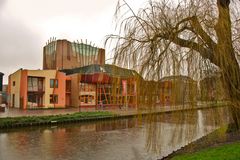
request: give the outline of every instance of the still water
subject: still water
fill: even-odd
[[[109,121],[103,121],[54,126],[50,126],[3,130],[0,131],[0,160],[70,160],[144,160],[155,160],[167,155],[173,151],[203,136],[229,121],[228,116],[228,110],[223,106],[222,108],[201,110],[193,111],[163,114],[156,116],[141,118],[124,119]]]

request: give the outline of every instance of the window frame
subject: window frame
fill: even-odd
[[[50,104],[58,104],[58,94],[50,94],[49,96],[49,100]]]
[[[58,88],[58,79],[50,79],[50,88]],[[52,84],[52,82],[53,82],[53,83]]]

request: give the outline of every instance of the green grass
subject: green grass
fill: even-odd
[[[240,160],[240,142],[236,142],[231,144],[226,144],[216,147],[212,148],[208,148],[201,150],[197,152],[191,153],[187,153],[182,155],[178,155],[172,158],[174,160]]]
[[[108,117],[112,117],[115,115],[109,112],[104,112],[98,111],[100,112],[79,112],[71,114],[58,115],[42,116],[32,116],[16,117],[12,117],[0,118],[0,128],[6,128],[20,124],[25,124],[29,125],[41,123],[51,123],[52,121],[56,121],[60,123],[63,122],[77,120],[95,119],[99,118]]]

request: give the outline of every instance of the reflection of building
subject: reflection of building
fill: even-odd
[[[89,107],[95,108],[108,107],[120,107],[125,106],[132,107],[136,107],[137,103],[137,79],[139,76],[135,71],[122,68],[112,65],[100,65],[94,64],[96,65],[91,65],[83,67],[73,69],[63,70],[71,79],[72,97],[72,106]]]
[[[8,88],[9,98],[9,107],[23,108],[22,109],[42,107],[52,107],[56,108],[60,107],[64,107],[68,104],[66,99],[70,99],[68,96],[66,86],[67,82],[67,78],[64,73],[54,70],[26,70],[20,69],[14,73],[9,76],[9,84]]]
[[[66,40],[52,40],[44,47],[43,56],[43,69],[70,69],[84,66],[92,64],[98,64],[102,65],[105,64],[105,50],[101,48],[99,48],[86,44],[82,43],[70,42]]]
[[[97,132],[102,131],[108,131],[120,129],[134,128],[134,127],[138,126],[138,119],[132,118],[134,119],[119,119],[115,121],[101,121],[97,123],[96,124],[96,130]]]

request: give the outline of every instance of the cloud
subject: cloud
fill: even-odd
[[[22,68],[34,68],[38,66],[41,67],[42,55],[41,57],[42,53],[41,45],[40,46],[41,41],[37,33],[35,33],[20,21],[19,21],[15,19],[8,19],[4,16],[0,16],[0,27],[1,25],[0,34],[0,68],[0,72],[6,73],[5,74],[4,79],[4,83],[6,83],[8,78],[7,78],[9,74],[15,72],[17,69]],[[1,3],[0,3],[1,6],[3,4]]]
[[[50,31],[46,36],[54,36],[63,35],[66,31],[66,33],[70,32],[70,28],[77,28],[75,22],[68,25],[67,20],[62,17],[70,17],[75,20],[82,22],[78,25],[79,29],[75,29],[73,34],[80,32],[84,32],[89,36],[91,32],[84,30],[83,23],[91,26],[95,26],[89,22],[96,22],[100,14],[104,12],[109,7],[108,4],[112,5],[111,0],[96,1],[94,0],[85,1],[73,0],[68,1],[62,0],[50,0],[52,1],[45,0],[41,1],[23,0],[19,1],[11,0],[0,0],[0,72],[5,73],[4,79],[4,83],[7,83],[8,75],[14,72],[20,68],[33,69],[37,69],[42,68],[42,48],[45,44],[44,42],[47,40],[41,27],[45,23],[49,21],[51,22],[47,29],[43,30],[46,32],[46,30],[52,27],[55,27],[55,29]],[[61,17],[64,24],[66,23],[65,28],[61,25],[56,26],[51,20],[57,17]],[[65,38],[60,36],[57,38]],[[45,39],[43,41],[43,35]],[[79,38],[85,38],[84,36]]]
[[[70,40],[83,39],[87,39],[93,42],[99,47],[103,47],[102,42],[105,35],[112,33],[114,26],[111,26],[116,5],[118,0],[72,0],[41,0],[36,1],[30,0],[0,0],[0,72],[5,72],[4,83],[7,83],[7,78],[9,74],[14,72],[20,68],[33,69],[38,69],[42,68],[42,49],[49,37],[54,36],[60,39],[65,38]],[[140,4],[139,0],[131,0],[135,2],[130,5]]]
[[[1,8],[5,5],[6,1],[7,0],[0,0],[0,8]]]

